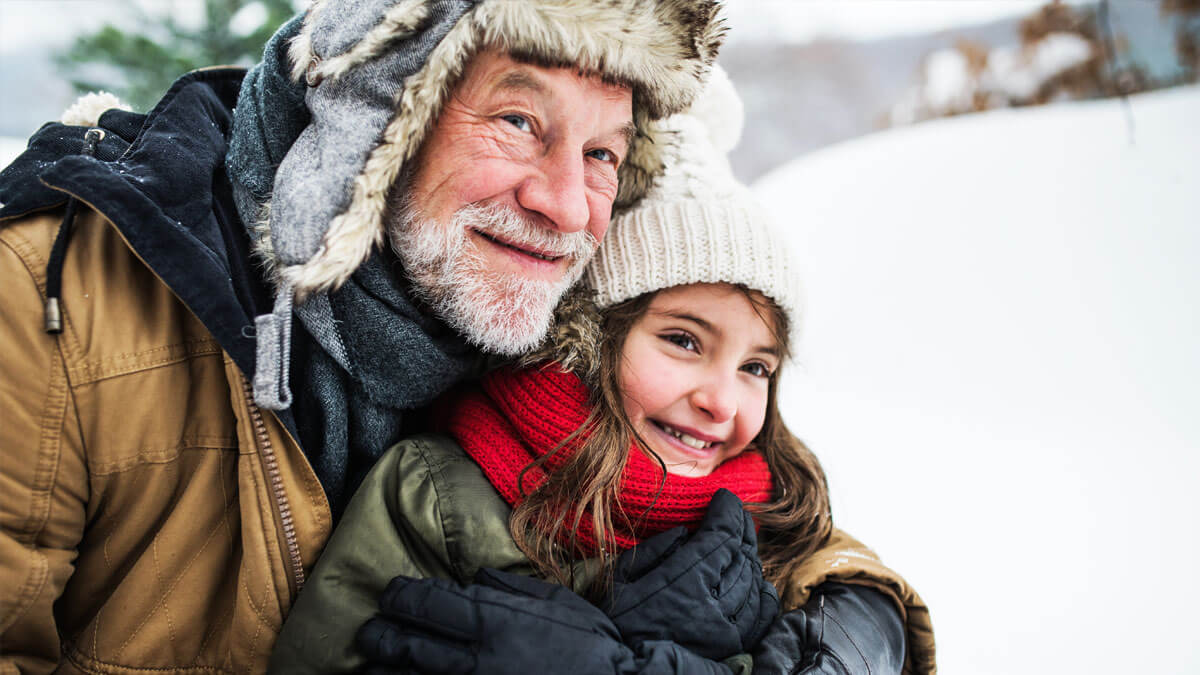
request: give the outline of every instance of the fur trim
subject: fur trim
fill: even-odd
[[[687,108],[701,85],[724,37],[724,26],[716,17],[718,6],[714,0],[530,0],[523,2],[496,0],[482,3],[470,16],[485,44],[548,63],[575,66],[631,84],[636,92],[637,102],[655,120]]]
[[[364,38],[344,53],[322,61],[312,61],[305,69],[304,73],[310,83],[326,78],[336,78],[356,66],[366,62],[384,52],[390,43],[408,38],[421,28],[430,14],[423,0],[404,0],[387,11],[381,22],[367,33]]]
[[[126,111],[132,111],[132,107],[122,101],[114,94],[102,91],[85,94],[79,98],[68,108],[63,112],[60,120],[63,124],[75,126],[96,126],[101,115],[108,110],[115,108]]]
[[[251,243],[251,257],[258,262],[263,272],[264,278],[274,285],[279,283],[280,275],[272,242],[270,223],[270,212],[271,202],[269,200],[259,206],[258,213],[254,221],[248,224]]]
[[[548,64],[571,65],[632,85],[634,92],[634,121],[640,131],[621,170],[615,210],[620,211],[642,198],[663,166],[648,123],[687,108],[702,86],[726,31],[717,16],[717,0],[481,0],[434,48],[422,69],[407,79],[397,101],[397,112],[354,182],[348,208],[330,223],[322,246],[308,262],[281,270],[282,277],[295,288],[298,301],[310,294],[340,287],[384,239],[388,192],[405,163],[415,155],[453,87],[471,57],[486,47],[499,47],[517,56]],[[427,4],[418,0],[404,0],[388,11],[382,22],[344,53],[320,62],[313,51],[312,31],[317,17],[332,0],[316,0],[299,35],[289,45],[293,77],[335,77],[381,53],[390,43],[414,32],[428,16]]]
[[[374,247],[381,244],[385,235],[384,219],[389,191],[404,164],[417,152],[433,120],[437,117],[453,83],[457,81],[470,55],[475,53],[474,30],[468,22],[460,21],[432,51],[423,68],[409,78],[400,94],[397,113],[385,129],[381,143],[371,153],[361,174],[354,179],[350,207],[332,221],[324,237],[325,244],[309,262],[283,270],[285,278],[295,289],[300,300],[309,294],[338,288],[370,254]]]
[[[525,368],[548,362],[558,362],[564,371],[575,373],[593,391],[597,390],[600,360],[601,318],[593,293],[587,285],[580,283],[569,290],[554,310],[554,321],[547,337],[542,346],[518,360],[518,367]]]

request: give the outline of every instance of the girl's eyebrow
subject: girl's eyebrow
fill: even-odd
[[[782,359],[781,352],[777,345],[768,346],[766,345],[761,345],[753,348],[753,353],[764,354],[769,355],[777,359]]]
[[[696,324],[703,329],[718,336],[721,336],[721,331],[705,319],[681,311],[661,310],[654,313],[664,317],[684,320],[692,322]]]
[[[719,338],[722,336],[722,331],[716,326],[703,318],[681,311],[661,310],[654,313],[660,316],[689,321],[695,323],[703,329]],[[781,358],[782,350],[776,345],[759,345],[752,348],[752,353],[756,353],[769,355],[777,359]]]

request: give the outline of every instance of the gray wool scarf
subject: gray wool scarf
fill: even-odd
[[[293,409],[305,451],[322,484],[337,518],[365,473],[386,449],[400,440],[406,429],[404,412],[424,407],[460,380],[476,373],[481,364],[478,352],[450,328],[412,303],[400,264],[388,250],[374,255],[339,290],[319,298],[328,305],[330,321],[327,326],[315,326],[311,320],[303,321],[306,329],[293,335],[295,394]],[[340,345],[345,362],[324,346],[324,341]]]
[[[293,307],[291,289],[280,288],[272,313],[257,318],[258,363],[254,377],[255,399],[268,408],[292,407],[303,449],[324,488],[336,519],[366,471],[403,433],[404,412],[428,405],[435,397],[476,370],[481,360],[477,352],[443,323],[413,304],[400,263],[390,251],[377,251],[338,291],[316,295]],[[262,61],[247,73],[240,92],[226,161],[239,214],[247,225],[257,224],[266,202],[271,200],[280,164],[310,123],[305,84],[291,81],[287,45],[302,27],[301,15],[284,25],[267,44]],[[288,248],[290,236],[312,239],[312,234],[278,229],[271,223],[272,244]],[[292,331],[293,316],[300,318],[303,330]],[[413,45],[428,54],[431,44]],[[252,238],[263,236],[251,227]]]

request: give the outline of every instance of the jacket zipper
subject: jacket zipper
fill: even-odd
[[[289,501],[286,494],[272,443],[268,434],[261,410],[254,401],[251,385],[243,373],[240,379],[254,426],[254,431],[259,447],[259,452],[268,481],[283,532],[291,569],[288,586],[294,586],[293,599],[304,586],[305,577]],[[114,223],[116,222],[90,202],[66,190],[58,190],[71,198],[77,199],[99,215]],[[154,271],[129,243],[123,232],[114,226],[115,230],[128,248],[149,270]]]
[[[287,553],[290,560],[291,578],[297,594],[304,587],[305,579],[298,542],[290,507],[290,503],[286,495],[273,445],[268,434],[261,410],[254,401],[250,383],[243,374],[241,381],[253,424],[260,455],[283,531]]]

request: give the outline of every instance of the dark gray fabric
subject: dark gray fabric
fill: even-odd
[[[340,290],[328,295],[337,342],[344,346],[348,369],[342,367],[307,331],[296,331],[294,379],[297,390],[294,412],[307,454],[324,487],[336,517],[340,514],[358,483],[382,453],[403,436],[404,412],[425,406],[446,389],[476,371],[481,361],[476,350],[447,326],[412,304],[399,262],[387,251],[373,255]]]
[[[247,224],[254,224],[258,215],[253,209],[247,214],[245,206],[265,202],[270,197],[277,167],[303,129],[309,124],[310,115],[304,101],[307,88],[304,83],[291,81],[287,53],[289,41],[300,32],[304,14],[299,14],[281,27],[267,43],[261,62],[248,71],[242,83],[234,113],[233,128],[225,161],[230,178],[235,187],[248,191],[253,200],[238,199],[239,213]]]

